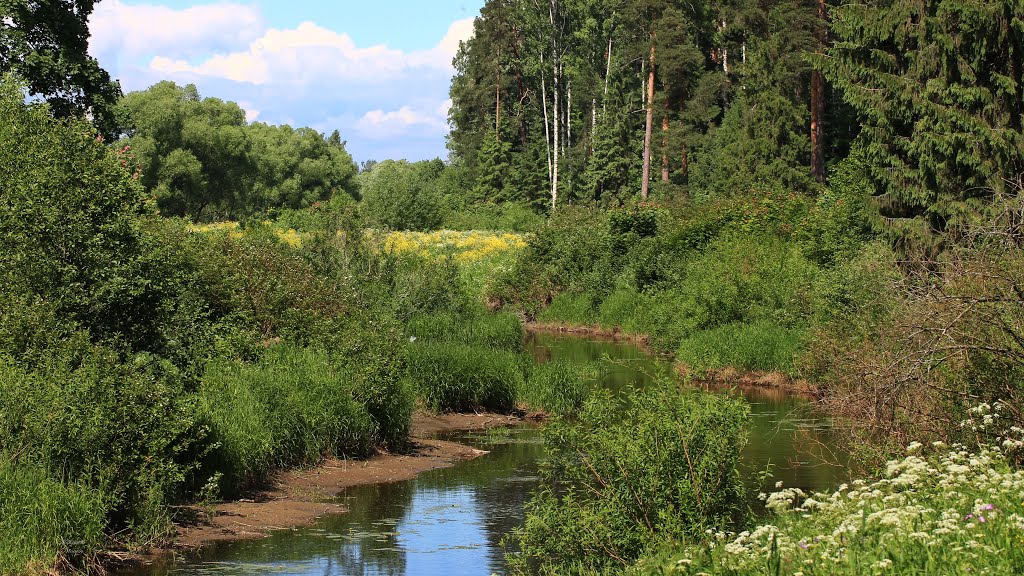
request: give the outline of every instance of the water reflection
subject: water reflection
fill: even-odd
[[[157,575],[240,575],[261,574],[366,576],[416,574],[485,575],[505,571],[502,538],[522,522],[524,502],[538,483],[537,468],[543,452],[539,430],[527,427],[506,432],[453,438],[489,451],[488,455],[452,468],[432,471],[406,482],[350,488],[337,496],[351,511],[347,514],[322,518],[314,527],[277,532],[262,540],[217,544],[188,559],[170,560],[137,573]],[[773,478],[763,481],[766,486],[780,479],[787,485],[811,489],[832,487],[841,476],[815,448],[829,446],[827,425],[808,411],[805,401],[768,391],[740,391],[751,405],[752,420],[750,442],[744,454],[744,464],[750,472],[772,467]],[[561,335],[534,335],[526,347],[538,362],[562,359],[601,362],[600,385],[615,389],[641,385],[670,368],[634,345]]]

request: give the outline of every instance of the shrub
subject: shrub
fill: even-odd
[[[386,160],[375,165],[370,172],[360,175],[362,198],[362,210],[370,224],[394,230],[432,230],[438,228],[442,221],[442,199],[435,186],[435,181],[445,166],[432,162],[409,163],[405,161]]]
[[[525,358],[519,353],[497,350],[481,346],[447,343],[417,343],[408,346],[408,368],[410,377],[415,383],[420,397],[428,408],[437,411],[467,411],[481,408],[496,411],[509,411],[514,409],[518,391],[522,388],[524,381]]]
[[[371,451],[374,437],[374,423],[365,406],[357,400],[354,379],[350,369],[331,362],[324,353],[282,345],[268,350],[266,358],[257,366],[221,361],[212,363],[203,379],[199,394],[199,411],[209,426],[218,446],[214,455],[224,479],[223,487],[233,494],[263,481],[273,469],[316,463],[328,456],[365,456]]]
[[[532,232],[543,226],[545,220],[543,215],[539,214],[523,204],[514,203],[492,204],[473,204],[461,208],[449,210],[445,215],[442,228],[454,230],[496,230],[515,232]]]
[[[721,530],[733,526],[742,518],[743,485],[737,468],[748,410],[741,401],[699,392],[684,392],[667,382],[641,392],[615,398],[609,392],[594,392],[576,419],[558,418],[543,432],[550,459],[542,471],[543,485],[527,504],[525,524],[513,532],[513,542],[521,552],[509,555],[510,564],[517,573],[603,573],[623,568],[664,542],[694,537],[706,529]]]
[[[138,538],[147,539],[167,529],[164,505],[177,497],[193,482],[194,462],[201,453],[204,435],[174,367],[151,356],[139,355],[124,363],[114,351],[91,344],[87,335],[80,331],[39,359],[31,369],[20,366],[9,358],[0,356],[0,447],[73,483],[81,483],[102,491],[110,510],[109,523],[114,528],[134,527]]]
[[[33,465],[17,464],[0,455],[0,574],[47,573],[74,566],[80,569],[89,568],[95,561],[95,556],[105,543],[104,529],[107,524],[108,502],[101,491],[78,482],[62,483],[44,469]]]

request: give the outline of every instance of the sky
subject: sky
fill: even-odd
[[[124,92],[143,90],[161,80],[196,84],[202,96],[237,102],[246,112],[248,121],[309,126],[328,134],[337,128],[355,160],[410,159],[446,158],[447,111],[451,103],[447,92],[454,70],[450,64],[460,43],[472,35],[472,23],[484,0],[244,0],[199,2],[182,0],[101,0],[90,17],[90,52],[120,83]]]

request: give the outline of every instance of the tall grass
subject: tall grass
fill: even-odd
[[[418,394],[427,407],[436,411],[466,411],[480,408],[497,411],[509,411],[515,407],[518,390],[523,387],[527,358],[521,353],[495,349],[484,346],[449,343],[418,342],[408,346],[408,368],[410,377],[415,384]]]
[[[246,365],[234,362],[214,361],[205,375],[199,393],[200,413],[205,417],[219,446],[215,454],[218,471],[223,474],[222,487],[232,493],[266,480],[268,473],[278,468],[315,463],[328,456],[366,456],[372,448],[375,430],[374,423],[365,405],[358,401],[352,375],[348,369],[331,362],[323,353],[287,346],[278,346],[268,351],[266,358],[259,365]]]
[[[515,315],[508,313],[490,314],[483,312],[473,315],[446,313],[417,316],[410,321],[407,327],[408,333],[418,341],[429,342],[446,342],[473,343],[497,349],[516,351],[521,350],[524,334],[522,323]]]
[[[100,491],[77,483],[62,483],[42,468],[30,465],[17,465],[0,455],[0,574],[51,573],[59,566],[76,565],[80,568],[86,568],[106,542],[104,532],[109,504]]]
[[[519,399],[531,408],[544,410],[549,413],[558,415],[573,413],[581,407],[588,396],[600,369],[599,364],[565,361],[552,361],[533,367],[519,395]]]
[[[694,373],[699,374],[723,367],[752,371],[781,371],[787,373],[793,372],[794,360],[801,349],[805,335],[803,330],[782,327],[769,321],[760,320],[747,324],[737,323],[699,332],[681,342],[676,355],[677,360],[683,363]]]

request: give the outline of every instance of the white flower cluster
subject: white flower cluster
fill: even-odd
[[[916,558],[915,562],[944,562],[952,565],[997,566],[986,562],[1001,562],[1010,554],[1024,554],[1024,473],[1011,466],[1004,449],[996,445],[971,454],[964,447],[933,444],[934,456],[921,456],[923,446],[916,442],[907,447],[907,457],[886,464],[882,477],[871,481],[857,480],[830,493],[807,494],[797,488],[785,488],[763,497],[767,508],[775,514],[776,521],[739,534],[709,533],[709,544],[686,550],[686,561],[672,567],[676,572],[690,574],[693,570],[710,568],[691,559],[711,558],[716,572],[763,574],[776,558],[786,573],[846,573],[841,567],[868,566],[876,574],[899,574],[901,560]],[[977,409],[982,416],[989,414],[991,406]]]

